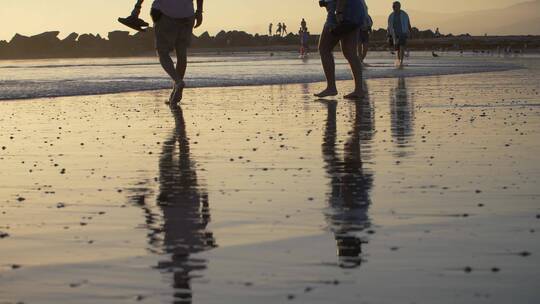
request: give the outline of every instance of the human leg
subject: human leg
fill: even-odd
[[[333,50],[339,41],[339,39],[331,33],[329,28],[325,26],[321,35],[319,43],[319,51],[323,68],[327,82],[327,86],[325,90],[324,90],[314,96],[320,97],[333,96],[337,95],[336,81],[335,76],[335,62],[333,54]]]
[[[361,62],[357,52],[358,46],[358,31],[354,31],[348,34],[347,34],[341,38],[341,46],[343,54],[350,66],[352,72],[355,85],[355,88],[353,92],[345,96],[345,98],[355,99],[363,96],[364,94],[362,87],[362,75]]]

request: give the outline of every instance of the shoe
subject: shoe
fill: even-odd
[[[122,24],[130,28],[140,32],[144,32],[146,31],[146,27],[149,27],[149,23],[148,23],[138,17],[130,16],[126,18],[118,18],[118,21]]]

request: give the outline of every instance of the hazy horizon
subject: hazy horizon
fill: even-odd
[[[135,2],[131,0],[111,1],[103,0],[85,1],[56,0],[54,3],[35,0],[4,0],[3,8],[0,12],[0,19],[5,25],[0,28],[0,40],[10,40],[16,32],[25,35],[33,35],[48,31],[59,30],[62,38],[72,32],[101,34],[105,35],[110,31],[127,29],[116,22],[116,18],[129,14]],[[252,0],[248,2],[241,0],[230,0],[226,3],[207,0],[205,4],[205,25],[195,32],[199,34],[206,31],[214,34],[221,30],[243,30],[253,33],[267,33],[268,23],[287,22],[289,31],[296,33],[300,18],[306,18],[312,32],[316,33],[320,31],[324,17],[324,11],[319,8],[316,0],[297,0],[293,3],[282,1],[274,1]],[[466,12],[504,8],[518,3],[535,2],[528,0],[458,0],[451,3],[443,0],[402,0],[405,10],[421,12],[423,22],[418,22],[419,27],[423,29],[439,27],[438,21],[427,20],[424,15],[444,16],[445,13],[449,15],[461,12]],[[370,14],[377,17],[386,16],[390,11],[392,0],[383,0],[379,1],[367,0],[370,10]],[[152,0],[146,0],[142,16],[149,21],[148,13]],[[500,20],[494,19],[493,24],[488,24],[494,28]],[[384,24],[384,20],[375,20],[376,25]]]

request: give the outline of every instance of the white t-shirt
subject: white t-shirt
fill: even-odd
[[[152,7],[159,10],[164,14],[172,18],[184,18],[193,16],[195,12],[193,0],[154,0]]]

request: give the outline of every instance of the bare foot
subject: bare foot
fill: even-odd
[[[314,94],[314,96],[321,98],[323,97],[336,96],[338,93],[336,89],[330,89],[328,88],[317,94]]]
[[[365,97],[365,93],[362,91],[356,91],[344,96],[345,99],[354,100],[363,99],[361,98]]]
[[[182,81],[180,82],[175,84],[172,91],[168,102],[166,103],[169,104],[176,104],[180,102],[182,100],[183,96],[183,91],[185,87],[185,83]]]

